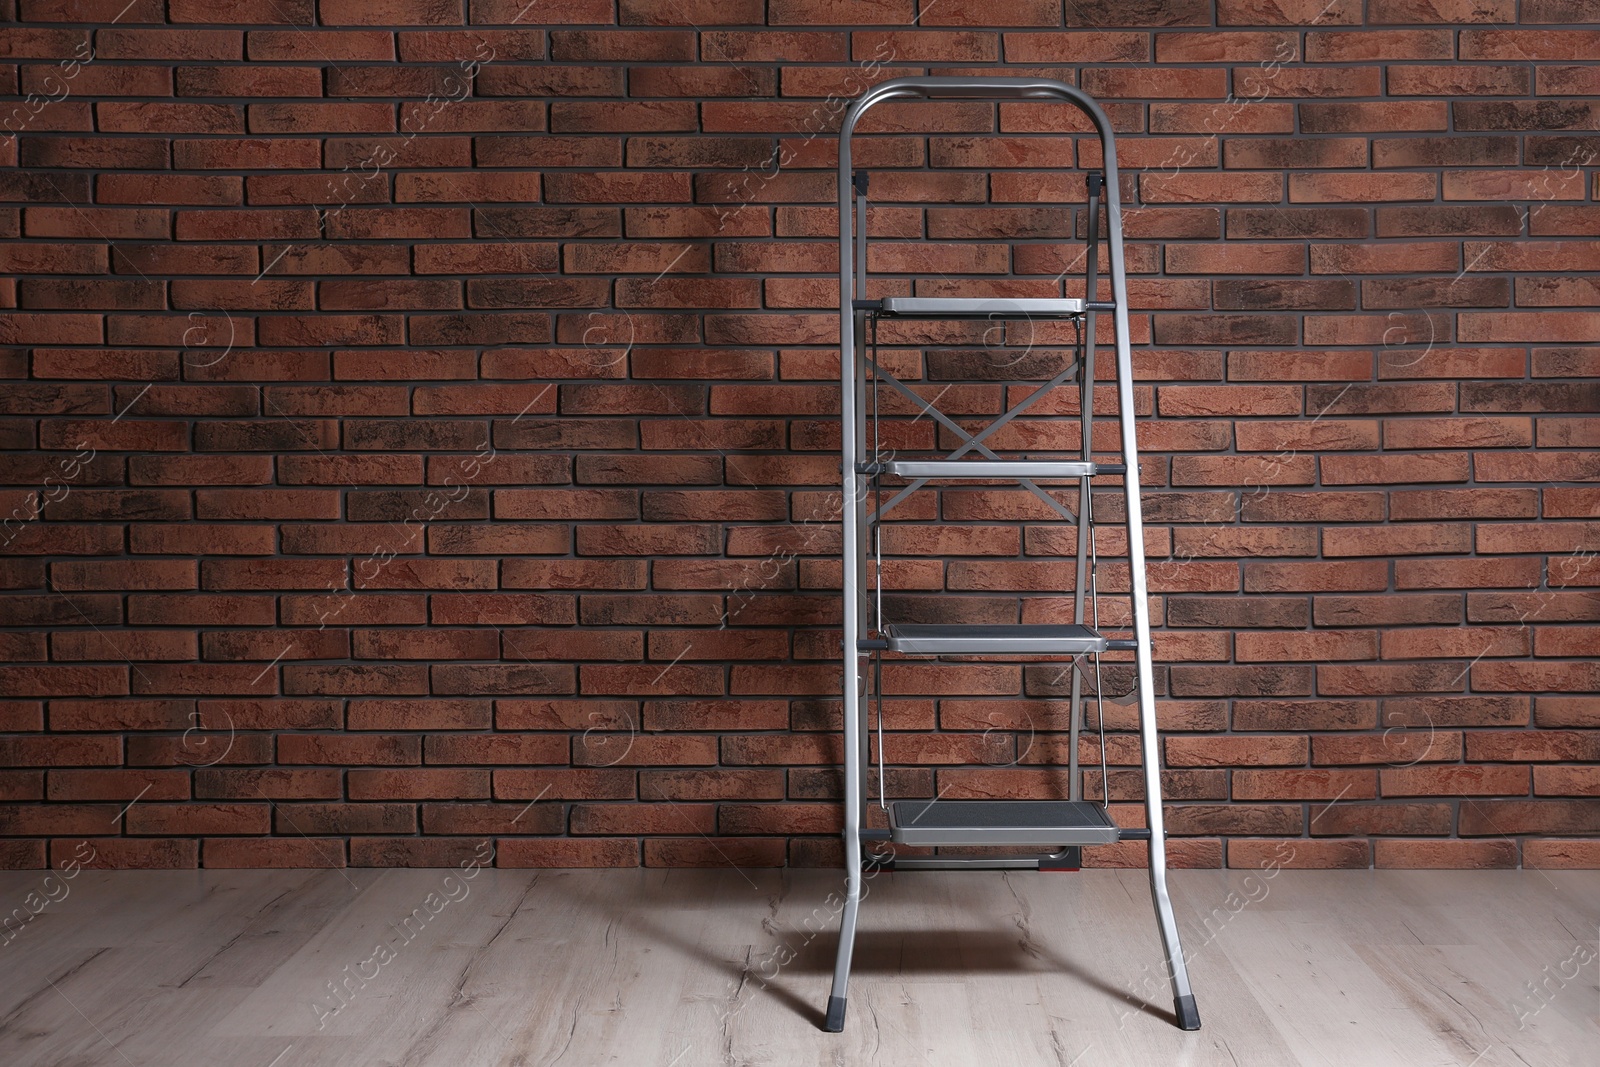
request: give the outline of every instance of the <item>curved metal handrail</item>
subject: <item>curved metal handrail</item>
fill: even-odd
[[[1106,206],[1109,216],[1120,217],[1120,188],[1118,183],[1114,133],[1109,118],[1096,100],[1074,86],[1051,79],[994,77],[990,78],[933,77],[895,79],[879,84],[858,97],[847,112],[840,127],[838,192],[840,209],[841,250],[851,248],[850,192],[851,140],[862,116],[879,103],[897,99],[946,100],[950,99],[1019,100],[1059,100],[1071,103],[1091,119],[1102,145],[1102,168],[1106,179]],[[848,338],[848,302],[852,294],[849,262],[847,253],[841,265],[842,303],[841,334]],[[1120,228],[1112,225],[1109,229],[1113,262],[1120,262],[1122,254]],[[1125,302],[1123,294],[1112,294],[1119,303]]]

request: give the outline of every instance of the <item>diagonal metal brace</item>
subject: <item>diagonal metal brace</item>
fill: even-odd
[[[967,442],[946,458],[953,459],[975,449],[988,458],[998,461],[1002,458],[982,443],[984,439],[1055,387],[1077,368],[1076,360],[1054,378],[992,423],[976,436],[970,433],[912,390],[892,374],[882,369],[875,361],[864,357],[863,362],[872,369],[875,379],[884,381]],[[1070,522],[1077,523],[1077,517],[1066,507],[1030,479],[1018,479],[1019,483]],[[882,515],[926,483],[928,479],[916,479],[880,507],[869,514],[869,522],[879,521]]]

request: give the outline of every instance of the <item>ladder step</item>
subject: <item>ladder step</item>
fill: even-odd
[[[1074,624],[991,624],[969,625],[945,624],[889,624],[885,631],[888,650],[910,654],[1086,654],[1106,651],[1110,644],[1104,636],[1085,626]]]
[[[884,297],[881,303],[880,314],[910,318],[937,318],[954,317],[999,318],[1069,317],[1084,314],[1085,301],[1078,298],[957,298],[935,297]]]
[[[900,800],[890,803],[892,841],[908,845],[1035,845],[1058,846],[1109,844],[1120,840],[1120,831],[1100,804],[1086,801],[1045,800],[1041,801],[978,800]]]
[[[1062,479],[1074,479],[1102,474],[1123,474],[1127,470],[1123,464],[1099,463],[1091,461],[996,461],[974,460],[912,461],[897,460],[882,464],[882,472],[907,478],[936,479],[965,478]]]

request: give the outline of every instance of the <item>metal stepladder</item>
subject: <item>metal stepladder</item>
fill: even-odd
[[[884,841],[911,846],[1055,846],[1047,854],[999,857],[938,854],[878,861],[898,869],[1077,868],[1083,846],[1142,839],[1148,842],[1149,880],[1174,998],[1175,1020],[1184,1031],[1201,1027],[1167,887],[1157,738],[1119,189],[1113,132],[1106,114],[1090,96],[1060,81],[1026,78],[917,77],[885,81],[858,97],[843,119],[839,143],[843,606],[844,850],[847,884],[825,1030],[841,1032],[863,880],[863,841]],[[1087,174],[1086,287],[1082,298],[961,298],[919,295],[867,297],[867,176],[852,173],[851,139],[861,117],[884,100],[1065,100],[1084,112],[1100,137],[1103,173]],[[866,682],[878,699],[878,760],[884,761],[881,686],[882,653],[930,656],[1071,656],[1069,797],[1060,800],[886,800],[880,762],[878,798],[869,798],[870,731]],[[887,510],[930,481],[974,479],[1018,483],[1077,528],[1073,623],[964,624],[884,620],[879,521]],[[957,320],[1070,321],[1076,330],[1078,356],[982,430],[972,434],[886,371],[876,358],[879,321]],[[1134,652],[1146,827],[1119,828],[1107,814],[1103,704],[1100,716],[1102,802],[1085,800],[1078,765],[1079,729],[1085,710],[1085,659],[1093,660],[1094,694],[1100,700],[1099,656],[1108,649]],[[1091,477],[1120,476],[1124,491],[1133,637],[1110,639],[1100,633],[1092,517]],[[1004,459],[984,442],[1049,392],[1076,377],[1082,445],[1071,459]],[[931,416],[960,446],[938,459],[905,459],[882,449],[878,433],[878,393],[886,385],[911,409]],[[1113,315],[1121,463],[1097,462],[1092,455],[1095,324],[1099,311]],[[1111,301],[1096,300],[1100,209],[1105,207]],[[1038,485],[1040,481],[1077,482],[1076,513]],[[886,810],[888,829],[866,828],[863,809],[874,800]],[[906,481],[887,501],[881,490],[885,475]],[[1087,584],[1093,615],[1085,618]],[[870,657],[874,671],[863,670],[862,657]],[[872,432],[869,447],[869,372]]]

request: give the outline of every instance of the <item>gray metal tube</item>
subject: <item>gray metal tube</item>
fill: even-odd
[[[1149,832],[1149,879],[1164,948],[1166,952],[1175,1000],[1193,1002],[1186,966],[1166,882],[1165,836],[1160,777],[1160,756],[1155,709],[1152,654],[1137,445],[1119,185],[1114,148],[1114,135],[1104,114],[1097,109],[1095,119],[1104,148],[1108,239],[1111,264],[1118,373],[1117,386],[1122,448],[1125,467],[1126,524],[1130,573],[1130,588],[1135,636],[1142,758]]]

